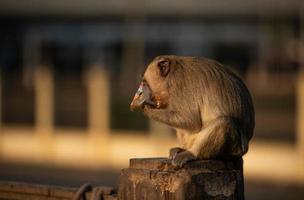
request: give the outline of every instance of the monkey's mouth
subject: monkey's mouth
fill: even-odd
[[[132,111],[136,109],[142,109],[146,106],[150,108],[154,108],[154,109],[158,108],[158,104],[150,88],[148,84],[144,79],[140,84],[140,85],[130,105],[130,108]]]

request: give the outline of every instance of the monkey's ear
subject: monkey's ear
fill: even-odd
[[[162,60],[158,62],[158,68],[160,72],[160,75],[164,77],[166,77],[168,74],[170,70],[170,61],[168,60]]]

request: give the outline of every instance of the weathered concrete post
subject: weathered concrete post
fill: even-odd
[[[143,159],[131,159],[129,168],[122,170],[119,180],[118,189],[118,200],[182,200],[215,199],[244,200],[244,190],[243,171],[242,169],[243,163],[242,159],[235,161],[205,160],[196,161],[188,163],[184,168],[178,169],[171,165],[170,159],[164,158],[147,158]]]

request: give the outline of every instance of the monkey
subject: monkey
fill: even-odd
[[[248,150],[249,142],[253,135],[255,123],[254,109],[252,99],[248,89],[240,78],[226,66],[212,59],[186,56],[166,55],[155,57],[145,71],[140,85],[130,105],[131,110],[139,109],[147,116],[152,119],[166,124],[175,129],[177,137],[180,147],[171,148],[169,152],[169,158],[174,166],[182,167],[188,162],[199,159],[233,159],[242,157]]]

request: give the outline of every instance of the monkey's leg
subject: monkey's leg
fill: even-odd
[[[196,157],[202,159],[212,159],[224,157],[231,157],[242,156],[243,154],[241,134],[242,129],[232,118],[228,117],[219,117],[211,122],[199,132],[195,141],[192,146],[188,150]]]
[[[198,133],[192,146],[187,150],[177,154],[173,160],[172,164],[181,167],[186,163],[192,160],[199,159],[211,159],[218,158],[224,154],[226,155],[241,156],[242,154],[240,147],[240,137],[238,136],[238,132],[237,128],[234,123],[233,120],[228,117],[221,117],[212,121],[208,124]],[[230,148],[225,148],[227,146]],[[228,145],[228,143],[232,143]]]

